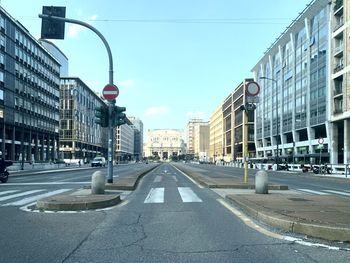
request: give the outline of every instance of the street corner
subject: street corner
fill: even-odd
[[[32,207],[33,210],[46,211],[84,211],[109,208],[118,205],[121,201],[121,192],[113,191],[105,191],[105,194],[91,194],[91,191],[86,190],[82,190],[71,194],[63,195],[58,195],[45,198],[38,200],[35,206]]]

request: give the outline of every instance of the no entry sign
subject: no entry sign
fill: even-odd
[[[117,86],[110,84],[109,84],[105,86],[103,90],[103,96],[105,99],[110,101],[115,99],[119,94],[119,90]]]

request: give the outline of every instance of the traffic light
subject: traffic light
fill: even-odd
[[[126,109],[127,108],[123,107],[114,106],[114,121],[113,126],[118,126],[122,125],[126,123],[126,114],[122,112],[126,111]]]
[[[55,20],[48,18],[42,18],[41,37],[43,39],[64,39],[65,23],[65,21]],[[65,18],[66,8],[67,7],[49,6],[43,6],[43,14],[46,15],[60,17]]]
[[[100,106],[95,108],[95,114],[96,120],[95,118],[95,123],[99,124],[102,127],[108,127],[109,125],[109,113],[108,106],[106,105],[102,106]]]

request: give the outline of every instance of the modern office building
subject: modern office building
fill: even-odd
[[[232,149],[231,160],[243,162],[243,157],[246,156],[250,158],[255,158],[256,154],[254,136],[254,110],[248,110],[248,97],[246,91],[246,86],[253,79],[244,79],[235,89],[232,93],[232,117],[231,121],[232,125],[232,135],[231,139],[232,143]],[[247,141],[245,141],[244,136],[246,128],[247,130]],[[244,146],[246,142],[248,151],[246,155]],[[245,104],[245,111],[240,107]],[[227,125],[227,129],[230,127]]]
[[[330,110],[331,136],[330,140],[332,144],[330,153],[331,163],[350,163],[350,1],[337,0],[332,2],[331,13],[331,20],[332,24],[331,29],[331,56],[330,61],[331,79],[329,94]]]
[[[210,116],[209,127],[209,153],[210,161],[215,163],[216,161],[224,159],[223,158],[223,122],[222,105],[219,105]]]
[[[208,125],[208,122],[206,122],[201,119],[190,119],[187,124],[187,129],[186,133],[187,137],[187,154],[195,156],[196,154],[198,157],[199,152],[198,151],[198,146],[196,151],[196,141],[198,144],[198,137],[196,140],[196,136],[200,135],[199,134],[198,132],[199,128],[197,128],[201,125]]]
[[[135,140],[135,129],[134,127],[128,118],[127,119],[127,123],[123,125],[116,127],[115,138],[114,157],[115,163],[119,163],[136,159],[135,158],[134,154]]]
[[[130,116],[128,118],[132,124],[132,128],[134,129],[134,159],[137,160],[137,161],[142,159],[143,151],[143,122],[138,118]]]
[[[211,151],[210,155],[213,161],[216,160],[223,160],[227,162],[236,161],[242,162],[244,151],[244,139],[243,137],[245,129],[248,129],[248,155],[251,159],[256,157],[254,138],[254,111],[249,111],[247,117],[241,107],[248,102],[245,90],[246,84],[254,79],[244,79],[234,90],[212,114],[210,122],[210,133]]]
[[[107,128],[101,128],[100,125],[95,123],[95,107],[101,106],[105,104],[104,100],[96,94],[80,79],[76,77],[66,77],[61,78],[60,95],[60,128],[59,132],[60,142],[59,141],[60,158],[68,162],[83,160],[87,163],[97,155],[107,156]]]
[[[194,149],[194,157],[200,161],[207,162],[209,161],[209,122],[196,123],[198,124],[193,126],[193,139],[194,145],[193,143]]]
[[[60,64],[60,77],[68,77],[69,75],[68,67],[69,65],[68,59],[66,56],[55,44],[48,40],[44,39],[39,39],[39,43],[43,46],[44,46],[47,51],[55,58],[57,59],[57,60]]]
[[[59,158],[57,153],[59,136],[58,130],[59,126],[59,106],[60,64],[29,32],[26,28],[8,14],[4,9],[0,7],[0,149],[4,158],[14,161],[29,162],[37,162],[53,160]]]
[[[331,8],[329,0],[317,0],[310,3],[275,41],[252,70],[255,80],[260,83],[261,91],[259,95],[260,99],[256,109],[255,144],[257,148],[257,158],[277,158],[282,161],[297,162],[330,162],[330,156],[335,154],[336,150],[333,146],[331,138],[332,125],[328,120],[327,112],[330,112],[329,81],[330,12]]]
[[[183,154],[186,152],[185,145],[183,139],[183,133],[181,130],[173,129],[157,129],[153,130],[148,131],[147,141],[144,148],[145,152],[145,157],[158,157],[163,160],[167,160],[171,158],[171,156],[178,156]]]

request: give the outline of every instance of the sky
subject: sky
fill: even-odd
[[[13,17],[22,23],[34,37],[40,38],[41,20],[38,16],[42,11],[42,6],[66,6],[66,18],[76,19],[89,23],[103,34],[110,46],[113,55],[114,73],[114,82],[120,90],[116,105],[126,107],[126,115],[140,118],[143,122],[145,135],[149,129],[181,129],[185,131],[189,118],[201,118],[206,121],[213,112],[232,91],[246,78],[252,78],[251,70],[262,57],[265,51],[306,6],[311,0],[243,0],[85,0],[55,1],[43,0],[0,0],[0,5]],[[62,50],[69,60],[69,76],[78,77],[94,91],[101,92],[109,80],[109,68],[107,52],[101,40],[90,30],[80,26],[66,23],[64,40],[53,40],[54,44]]]

